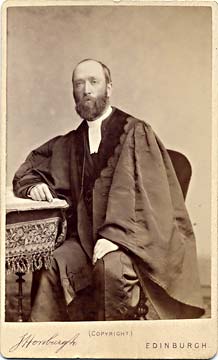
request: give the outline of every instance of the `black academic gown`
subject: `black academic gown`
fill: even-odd
[[[100,237],[109,239],[128,252],[135,264],[142,287],[158,314],[160,318],[189,318],[200,317],[203,313],[196,255],[196,244],[191,224],[186,210],[182,193],[174,170],[166,150],[149,125],[128,115],[116,108],[110,117],[102,125],[103,135],[99,150],[99,165],[92,191],[93,201],[93,220],[90,219],[84,197],[84,186],[86,123],[82,123],[77,130],[73,131],[66,135],[53,139],[32,152],[17,172],[13,182],[15,194],[22,197],[27,195],[28,188],[33,184],[44,181],[48,184],[54,196],[66,197],[71,206],[68,222],[68,237],[76,234],[81,245],[91,261],[95,242]]]

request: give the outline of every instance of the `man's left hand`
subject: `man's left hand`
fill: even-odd
[[[94,266],[98,259],[100,259],[105,255],[110,252],[115,251],[118,249],[118,246],[112,242],[106,239],[103,238],[98,240],[94,248],[93,260],[93,264]]]

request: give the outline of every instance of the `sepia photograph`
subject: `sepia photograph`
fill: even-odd
[[[215,9],[210,3],[156,4],[124,2],[40,2],[23,1],[19,3],[12,0],[5,3],[3,15],[5,30],[5,90],[3,85],[5,108],[5,142],[5,173],[1,192],[2,210],[2,249],[1,288],[2,294],[1,311],[3,355],[14,357],[60,357],[163,358],[205,358],[216,353],[216,233],[214,215],[216,208],[213,201],[216,179],[214,145],[213,83],[214,79],[213,24]],[[98,351],[94,349],[96,342],[100,345]]]

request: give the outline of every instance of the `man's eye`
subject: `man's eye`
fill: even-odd
[[[82,86],[83,82],[82,84],[82,81],[78,82],[76,82],[76,87],[78,87]]]
[[[97,82],[97,80],[96,79],[92,79],[91,82],[91,84],[96,84]]]

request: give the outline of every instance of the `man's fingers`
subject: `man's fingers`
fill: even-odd
[[[97,257],[93,255],[92,265],[93,264],[94,266],[97,260]]]
[[[97,260],[97,255],[96,248],[94,248],[93,256],[92,261],[92,262],[94,266]]]
[[[45,197],[45,199],[49,201],[50,202],[54,201],[53,200],[53,197],[47,185],[46,184],[42,184],[44,185],[43,188],[44,193]]]
[[[30,192],[30,196],[33,200],[38,201],[43,201],[48,200],[50,203],[53,199],[52,195],[51,193],[47,185],[48,184],[41,183],[43,184],[39,184],[33,187]]]
[[[105,242],[104,244],[105,240],[105,239],[98,239],[95,245],[94,250],[94,251],[98,251],[98,249],[103,248],[101,247],[105,246]]]
[[[99,250],[95,248],[93,256],[93,265],[95,265],[95,263],[96,263],[99,258],[100,260],[100,251]]]
[[[40,195],[36,187],[32,188],[34,189],[31,189],[30,195],[33,200],[40,201],[41,200]]]
[[[36,187],[36,191],[38,192],[41,202],[42,201],[46,200],[46,196],[42,185],[40,185]]]
[[[95,265],[95,263],[96,263],[98,259],[100,259],[106,254],[111,251],[101,249],[99,250],[94,252],[93,257],[93,265]]]
[[[118,248],[118,246],[110,241],[106,239],[103,238],[98,240],[94,248],[93,257],[93,264],[94,266],[96,262],[99,258],[100,259],[108,253],[114,251],[116,251]]]
[[[93,255],[93,264],[94,266],[97,261],[98,260],[102,259],[107,253],[112,252],[110,251],[99,251],[98,253]]]

